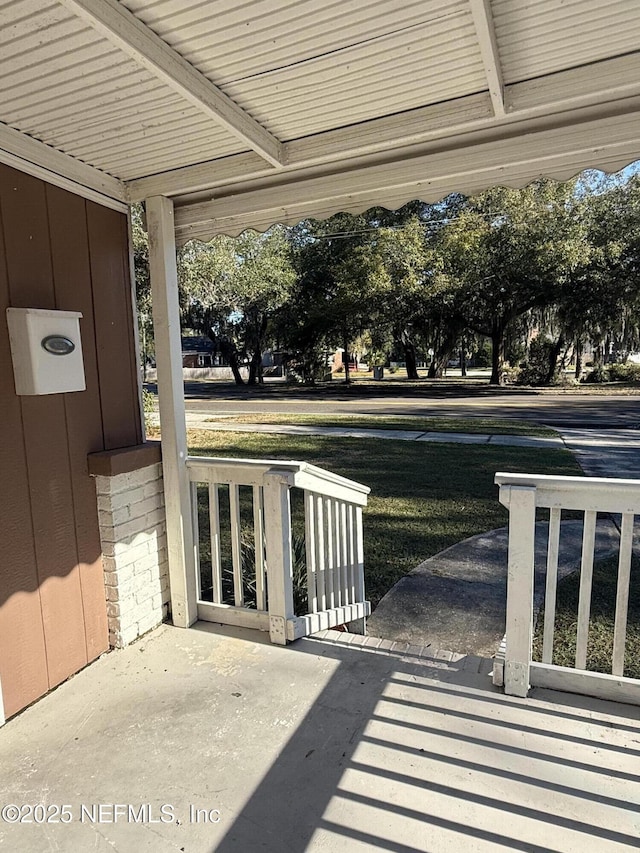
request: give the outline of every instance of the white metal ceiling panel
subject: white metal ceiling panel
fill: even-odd
[[[469,0],[249,0],[27,0],[0,0],[0,119],[7,156],[20,157],[13,129],[22,132],[29,158],[35,156],[35,139],[47,144],[43,156],[75,180],[77,163],[97,166],[95,185],[104,171],[126,182],[152,175],[157,192],[163,192],[163,173],[174,172],[168,180],[190,182],[198,171],[193,191],[218,193],[218,184],[238,183],[239,194],[250,190],[253,179],[269,178],[284,166],[283,181],[296,182],[293,172],[320,164],[347,164],[361,156],[382,156],[390,163],[403,159],[398,146],[432,144],[443,150],[459,151],[460,139],[476,131],[534,118],[543,124],[550,115],[556,127],[574,125],[579,136],[585,129],[571,113],[584,105],[598,112],[611,103],[617,116],[627,100],[640,93],[635,57],[640,57],[640,17],[635,0],[490,0],[498,44],[498,60],[506,85],[507,115],[475,100],[488,97],[488,82]],[[498,146],[520,131],[506,125]],[[195,75],[185,60],[212,82],[212,87]],[[600,153],[604,164],[620,154]],[[277,138],[264,148],[269,130]],[[230,105],[213,86],[236,102]],[[157,35],[141,30],[140,21]],[[167,44],[180,54],[173,58]]]
[[[251,110],[256,118],[282,139],[290,139],[458,97],[486,89],[486,80],[470,16],[460,16],[457,28],[450,30],[443,21],[433,24],[423,24],[349,48],[234,83],[226,83],[225,90],[238,102]]]
[[[229,1],[210,4],[171,1],[125,0],[126,6],[275,135],[286,140],[486,89],[486,82],[467,0],[426,0],[401,3],[391,0],[369,3],[358,0],[300,0],[296,2],[261,0],[243,6]]]
[[[44,4],[35,0],[17,0],[0,6],[0,118],[4,123],[86,163],[125,180],[242,151],[245,146],[124,54],[85,23],[57,3]]]
[[[505,83],[513,83],[635,51],[640,47],[640,4],[636,0],[531,0],[491,0],[503,74]]]
[[[123,4],[197,68],[219,85],[290,66],[421,24],[448,21],[461,13],[468,14],[468,0],[371,0],[256,0],[244,3],[227,0],[205,3],[200,0],[122,0]]]

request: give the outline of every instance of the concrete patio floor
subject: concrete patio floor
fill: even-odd
[[[202,624],[186,631],[164,625],[125,650],[109,653],[0,729],[0,847],[9,851],[70,851],[183,853],[275,851],[394,851],[404,853],[451,851],[608,851],[637,849],[640,844],[640,708],[536,689],[526,701],[505,696],[491,685],[488,660],[395,646],[387,642],[331,632],[284,647],[271,646],[263,635]],[[9,823],[18,814],[6,804],[47,804],[45,816],[69,823]],[[22,817],[43,818],[43,812],[22,811]]]

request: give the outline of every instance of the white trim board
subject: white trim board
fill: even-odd
[[[103,205],[122,212],[127,212],[127,192],[124,184],[115,178],[0,122],[0,162]]]
[[[325,173],[299,174],[294,181],[291,175],[261,179],[254,184],[237,184],[219,189],[214,200],[176,206],[175,215],[177,240],[182,242],[191,238],[209,239],[217,233],[237,234],[247,228],[263,229],[276,222],[292,224],[306,217],[325,218],[339,211],[359,212],[377,204],[395,209],[415,197],[428,202],[439,200],[454,190],[472,194],[493,185],[523,186],[542,175],[565,180],[588,167],[618,170],[640,156],[640,110],[634,113],[562,127],[553,127],[516,136],[492,139],[447,150],[434,150],[414,155],[400,151],[393,160],[348,168],[346,164]]]

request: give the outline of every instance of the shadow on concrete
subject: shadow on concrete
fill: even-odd
[[[640,750],[605,740],[611,722],[599,714],[626,714],[620,706],[594,701],[588,702],[591,728],[582,714],[547,705],[554,694],[538,690],[539,702],[516,702],[502,696],[488,683],[487,661],[467,655],[452,662],[400,653],[388,655],[310,640],[296,649],[335,658],[339,667],[222,840],[211,848],[219,853],[239,853],[246,850],[388,850],[400,853],[446,850],[499,849],[543,853],[581,849],[599,851],[610,845],[636,846],[637,807],[622,787],[640,782],[629,761],[640,759]],[[619,816],[612,823],[601,818],[608,812]]]
[[[200,623],[192,630],[162,627],[125,650],[107,655],[7,724],[0,734],[0,803],[69,803],[74,819],[70,824],[0,824],[0,844],[15,853],[37,850],[163,853],[226,853],[387,850],[396,853],[514,850],[536,853],[636,849],[638,836],[640,708],[537,689],[525,701],[505,696],[491,685],[488,660],[470,655],[432,654],[418,647],[376,647],[380,641],[368,638],[364,647],[353,637],[335,632],[276,648],[257,633]],[[155,820],[112,820],[113,803],[147,803]],[[79,821],[79,804],[106,803],[106,821]],[[216,809],[220,821],[194,820],[190,804],[200,813]],[[170,804],[175,818],[166,823],[158,819],[161,804]]]

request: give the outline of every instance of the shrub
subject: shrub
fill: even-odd
[[[148,423],[150,416],[155,413],[156,396],[146,389],[142,389],[142,396],[143,414],[145,423]]]
[[[603,365],[599,365],[587,374],[584,380],[585,383],[603,383],[609,381],[609,372]]]
[[[492,355],[490,343],[485,342],[480,346],[472,356],[473,366],[480,368],[486,368],[491,366],[492,362]]]
[[[536,386],[548,384],[548,376],[551,352],[554,345],[552,341],[543,337],[539,337],[531,342],[527,358],[521,366],[517,384],[523,385]],[[557,367],[551,382],[556,383],[559,375],[559,371]]]
[[[640,381],[640,364],[632,363],[617,363],[608,365],[607,370],[609,381],[633,382]]]

